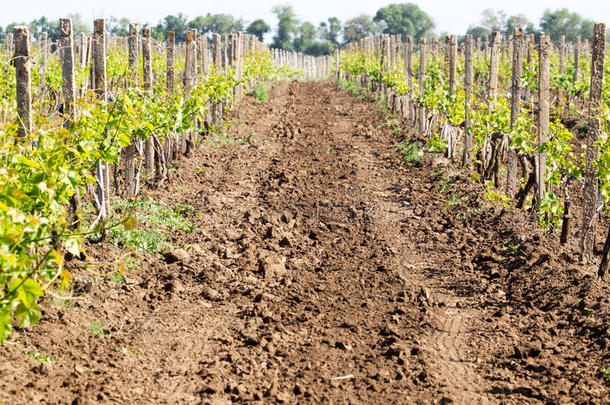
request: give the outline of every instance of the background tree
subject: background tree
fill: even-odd
[[[420,38],[428,36],[432,31],[434,24],[431,18],[415,4],[411,3],[402,3],[400,4],[391,4],[378,10],[373,20],[379,22],[383,25],[383,33],[395,35],[411,35],[417,43]]]
[[[362,14],[345,22],[343,29],[343,39],[345,43],[354,42],[371,35],[376,35],[380,32],[380,28],[378,24],[374,22],[371,16],[364,14]]]
[[[566,36],[566,41],[574,41],[579,38],[592,38],[594,22],[586,19],[574,12],[570,12],[568,9],[564,8],[553,11],[547,9],[544,13],[541,19],[540,24],[541,29],[545,32],[545,34],[550,36],[552,41],[558,42],[562,34]]]
[[[37,39],[41,36],[43,32],[47,33],[49,38],[54,41],[59,38],[59,21],[50,21],[44,16],[34,20],[29,24],[30,33],[33,37]],[[11,29],[12,32],[12,26]]]
[[[273,39],[272,47],[283,49],[289,51],[293,51],[293,40],[298,31],[298,21],[292,7],[292,6],[286,5],[273,7],[272,11],[276,16],[278,20],[278,26],[276,34]]]
[[[153,35],[157,40],[161,41],[165,40],[167,31],[175,31],[176,41],[186,41],[186,32],[188,28],[187,21],[187,16],[181,13],[176,14],[178,15],[168,15],[155,27],[153,31]]]
[[[321,41],[329,41],[335,45],[339,43],[339,37],[342,28],[341,23],[339,19],[335,17],[329,17],[326,23],[325,21],[321,22],[318,28],[319,36]]]
[[[316,28],[312,23],[308,22],[303,22],[298,29],[298,35],[295,39],[293,45],[293,49],[298,52],[304,52],[315,42],[316,36]]]
[[[466,34],[472,35],[473,39],[480,38],[482,39],[490,37],[491,33],[491,32],[488,27],[480,26],[471,26],[467,29]]]
[[[250,23],[246,30],[246,34],[257,36],[260,41],[263,41],[264,35],[272,29],[263,19],[257,19]]]
[[[482,12],[481,26],[485,27],[491,32],[495,31],[504,32],[505,26],[506,26],[507,16],[504,12],[500,10],[487,9]]]
[[[124,17],[119,19],[119,18],[112,16],[106,19],[106,31],[110,34],[114,36],[127,36],[129,32],[129,24],[130,22],[128,18]]]

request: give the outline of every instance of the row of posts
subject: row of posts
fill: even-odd
[[[454,96],[457,82],[457,64],[459,49],[463,55],[465,63],[464,75],[465,111],[462,164],[467,166],[473,161],[470,152],[474,142],[470,129],[471,124],[470,115],[473,105],[473,60],[482,57],[489,61],[489,67],[485,97],[490,109],[494,108],[498,94],[498,71],[502,59],[512,55],[512,75],[510,87],[511,112],[510,117],[511,131],[520,113],[522,96],[531,104],[537,128],[538,146],[549,142],[549,127],[551,96],[550,87],[550,57],[554,50],[549,36],[541,33],[537,44],[538,60],[538,87],[535,93],[522,87],[521,80],[524,57],[531,70],[535,44],[533,35],[524,35],[523,30],[517,27],[512,36],[502,39],[499,32],[493,32],[490,41],[474,39],[468,34],[460,46],[455,35],[447,36],[443,48],[435,38],[430,44],[423,38],[419,44],[419,67],[417,73],[413,67],[414,46],[411,36],[406,36],[403,44],[400,36],[387,35],[364,38],[358,42],[347,45],[346,52],[357,51],[376,55],[382,74],[395,67],[404,54],[404,76],[409,86],[408,94],[403,96],[395,95],[392,90],[378,86],[367,77],[358,77],[362,85],[385,93],[390,107],[411,122],[417,121],[420,134],[430,133],[431,119],[419,99],[414,98],[413,81],[418,80],[420,89],[424,89],[427,53],[431,53],[434,58],[444,55],[445,74],[449,84],[449,95]],[[591,46],[588,40],[567,44],[563,35],[555,50],[559,55],[558,72],[563,75],[566,71],[567,60],[571,53],[574,63],[572,80],[575,84],[580,79],[579,58],[591,56],[590,95],[586,101],[589,125],[584,183],[582,228],[580,234],[582,256],[590,258],[593,250],[596,221],[596,214],[599,210],[598,184],[594,162],[599,159],[599,151],[595,145],[602,131],[602,123],[599,117],[601,109],[604,68],[604,59],[606,51],[606,27],[602,22],[594,25],[594,34]],[[489,135],[482,149],[482,159],[487,168],[483,170],[483,175],[493,179],[497,187],[500,160],[506,154],[507,168],[506,193],[511,197],[520,197],[518,204],[522,205],[525,197],[517,182],[517,165],[519,157],[509,145],[507,134],[496,133]],[[540,150],[529,163],[522,157],[522,167],[525,175],[529,164],[533,167],[527,187],[535,187],[535,196],[539,204],[547,190],[546,177],[546,152]],[[569,198],[566,191],[564,222],[560,242],[566,243],[569,227]],[[449,138],[449,157],[453,157],[452,142]]]

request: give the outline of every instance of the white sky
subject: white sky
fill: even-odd
[[[391,3],[398,3],[402,1],[366,0],[336,1],[328,0],[258,0],[254,1],[234,0],[213,1],[207,0],[148,0],[28,0],[23,3],[13,0],[0,0],[0,25],[5,26],[12,22],[28,22],[43,15],[50,19],[56,19],[71,13],[80,13],[87,22],[95,18],[112,16],[121,17],[126,16],[134,21],[155,24],[166,15],[181,12],[191,17],[208,13],[228,13],[238,17],[243,17],[247,22],[261,17],[274,28],[276,21],[271,11],[272,7],[279,4],[292,4],[299,19],[310,21],[316,25],[330,16],[337,16],[342,22],[364,12],[373,16],[377,9]],[[469,25],[479,23],[482,10],[489,8],[504,10],[508,15],[524,14],[537,25],[545,9],[567,8],[597,22],[610,23],[610,2],[606,0],[474,0],[469,1],[411,0],[433,18],[436,24],[436,32],[445,31],[458,34],[465,32]]]

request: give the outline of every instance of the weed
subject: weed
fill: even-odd
[[[242,138],[241,142],[244,144],[249,144],[255,135],[255,133],[253,132],[248,135],[244,135]]]
[[[326,153],[329,154],[334,151],[334,148],[332,146],[328,146],[326,150]]]
[[[125,278],[123,276],[119,275],[111,275],[109,278],[110,281],[115,283],[117,284],[121,284],[125,282]]]
[[[89,331],[92,336],[95,336],[100,335],[104,336],[108,333],[107,332],[104,328],[106,326],[104,322],[98,321],[93,321],[89,327]]]
[[[23,351],[26,355],[31,357],[42,362],[53,363],[55,362],[54,358],[46,354],[41,354],[38,352],[32,352],[25,350]]]
[[[397,150],[402,156],[403,161],[407,163],[415,164],[419,163],[423,155],[423,152],[420,148],[420,143],[418,142],[409,143],[405,141],[397,145]]]
[[[443,176],[443,177],[440,182],[440,188],[439,193],[445,193],[449,191],[454,185],[459,177],[451,175],[449,176]]]
[[[460,214],[456,216],[456,219],[461,221],[469,218],[475,215],[478,215],[481,211],[482,213],[483,208],[479,207],[479,208],[470,209],[464,214]]]
[[[484,198],[490,202],[495,205],[501,205],[507,208],[509,207],[509,203],[512,199],[501,192],[496,191],[491,181],[487,181],[485,184],[485,191]]]
[[[449,195],[445,204],[445,209],[449,210],[467,200],[468,198],[467,196],[461,197],[456,193],[454,192]]]
[[[214,131],[205,139],[204,143],[209,146],[217,146],[224,143],[228,143],[230,144],[235,143],[236,140],[224,131]]]
[[[443,140],[442,141],[438,135],[439,134],[436,134],[431,137],[430,137],[428,141],[427,146],[428,151],[438,153],[442,153],[446,151],[448,147],[448,145],[447,141]]]
[[[249,92],[248,94],[250,95],[256,100],[260,102],[265,101],[268,99],[268,91],[270,91],[272,87],[273,86],[271,82],[263,82],[263,83],[255,85]]]
[[[125,354],[138,355],[142,354],[142,353],[126,347],[122,347],[120,348],[116,347],[115,346],[114,351]]]
[[[124,224],[111,229],[110,242],[119,247],[126,247],[151,252],[157,252],[162,251],[170,247],[167,236],[163,231],[180,231],[188,233],[192,232],[194,226],[182,214],[194,209],[194,207],[185,205],[178,205],[175,210],[159,202],[149,199],[129,200],[119,199],[112,205],[116,213],[129,213],[133,219],[128,226]],[[138,229],[138,223],[154,229]]]
[[[610,366],[606,366],[608,367],[602,367],[600,370],[600,371],[606,380],[610,383]]]

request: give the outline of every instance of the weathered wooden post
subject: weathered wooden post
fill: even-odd
[[[499,65],[500,39],[500,33],[496,31],[492,33],[491,49],[490,58],[490,67],[488,87],[488,99],[490,106],[495,105],[497,94],[498,73]]]
[[[44,94],[46,89],[46,80],[47,60],[48,50],[49,52],[48,45],[48,34],[44,31],[41,36],[40,43],[41,58],[40,69],[40,81],[41,93]]]
[[[579,56],[580,40],[578,40],[574,42],[573,46],[573,58],[574,62],[573,75],[573,84],[576,84],[578,80],[579,72]]]
[[[539,108],[538,131],[538,146],[539,148],[544,144],[548,142],[549,128],[549,120],[550,108],[549,104],[550,98],[550,56],[551,46],[550,37],[541,33],[539,39],[539,46],[538,50],[539,60],[539,79],[538,100]],[[546,152],[539,152],[537,162],[537,202],[540,204],[546,191]]]
[[[511,105],[510,128],[512,130],[520,112],[521,102],[521,79],[523,58],[524,40],[523,30],[520,28],[514,28],[513,40],[512,82],[511,91]],[[507,177],[506,194],[511,198],[515,195],[516,177],[516,154],[514,150],[510,145],[508,139],[505,140],[508,147]]]
[[[142,49],[143,71],[143,86],[146,91],[149,92],[152,90],[153,84],[152,67],[151,48],[151,32],[150,28],[143,28],[142,33]]]
[[[419,113],[419,132],[423,134],[426,129],[426,116],[425,109],[423,105],[425,74],[426,45],[426,42],[425,38],[420,38],[420,58],[419,81],[420,92]]]
[[[85,33],[81,32],[80,37],[80,55],[79,53],[80,61],[80,67],[84,69],[86,65],[87,57],[87,37]]]
[[[606,48],[606,26],[602,23],[595,23],[594,32],[591,68],[590,95],[588,104],[588,112],[590,119],[589,129],[587,133],[586,166],[584,176],[585,182],[583,194],[583,215],[580,246],[581,250],[581,260],[592,260],[593,249],[595,242],[595,237],[598,208],[598,182],[596,177],[597,171],[594,164],[599,158],[598,146],[594,146],[603,130],[601,121],[598,117],[602,106],[602,95],[604,71],[604,60]],[[606,251],[604,257],[608,255]]]
[[[167,36],[167,43],[166,58],[167,62],[166,87],[170,94],[173,94],[175,85],[175,33],[172,31],[168,31]]]
[[[186,36],[186,57],[185,61],[184,84],[184,95],[185,99],[190,97],[191,85],[192,85],[193,65],[193,49],[194,31],[189,29]]]
[[[74,49],[72,27],[72,23],[70,19],[60,19],[59,27],[60,31],[59,46],[61,51],[62,71],[62,89],[64,101],[63,105],[64,123],[66,127],[70,125],[70,121],[74,121],[75,117],[75,109],[76,93],[75,82],[74,59]]]
[[[31,58],[31,46],[29,32],[29,28],[25,26],[16,26],[12,34],[15,52],[13,61],[16,73],[16,87],[17,109],[19,120],[18,134],[21,138],[27,136],[32,132],[31,111],[31,74],[30,70]]]
[[[453,97],[455,93],[455,88],[457,76],[457,62],[458,52],[457,35],[450,35],[449,52],[449,93],[450,97]]]
[[[138,49],[138,23],[129,23],[128,48],[128,67],[129,71],[128,75],[132,86],[137,83],[137,71]]]
[[[408,102],[407,109],[408,107],[407,118],[409,121],[413,122],[415,118],[414,116],[413,83],[413,45],[411,36],[406,36],[405,41],[405,76],[407,80],[409,88]]]
[[[97,19],[94,21],[93,44],[93,53],[92,82],[94,91],[104,104],[107,100],[106,63],[105,55],[106,51],[105,19]],[[110,189],[108,164],[99,161],[97,167],[98,189],[98,201],[100,208],[100,219],[103,220],[107,218],[110,213],[109,192]]]
[[[562,74],[564,73],[565,69],[565,35],[561,35],[560,37],[559,48],[559,73]]]
[[[466,35],[465,40],[464,56],[465,58],[465,75],[464,79],[465,93],[465,117],[464,140],[464,146],[462,158],[462,166],[469,166],[471,159],[470,153],[471,143],[472,145],[470,130],[470,121],[469,117],[470,109],[470,105],[473,89],[473,40],[472,35]]]

